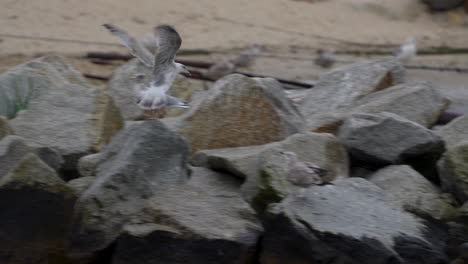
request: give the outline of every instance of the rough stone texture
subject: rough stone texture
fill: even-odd
[[[279,204],[269,209],[269,215],[266,221],[266,232],[263,239],[260,263],[264,264],[277,263],[350,263],[370,264],[389,263],[444,263],[446,259],[443,250],[444,245],[434,231],[429,229],[422,220],[413,215],[402,210],[400,206],[396,204],[393,197],[386,195],[384,191],[366,180],[358,178],[351,178],[335,181],[333,185],[315,186],[308,188],[303,197],[289,196]]]
[[[468,230],[468,202],[465,202],[458,210],[457,214],[457,218],[460,222],[465,223],[467,224],[467,228]]]
[[[398,85],[369,95],[357,101],[354,112],[362,112],[371,113],[390,112],[401,116],[412,121],[420,124],[426,127],[430,127],[435,124],[439,117],[445,110],[449,104],[449,100],[441,95],[433,84],[428,82],[410,82],[404,84]]]
[[[459,256],[459,249],[460,245],[467,242],[468,240],[468,225],[461,223],[454,222],[450,222],[449,221],[448,226],[447,252],[451,259],[453,259]],[[460,264],[458,263],[453,263],[453,262],[450,264]]]
[[[451,149],[460,142],[466,140],[468,141],[468,115],[463,115],[453,120],[445,126],[439,128],[436,133],[440,135],[444,141],[447,149]]]
[[[65,169],[74,169],[78,158],[83,155],[98,151],[118,131],[122,125],[120,113],[104,90],[90,87],[80,74],[71,67],[63,58],[56,56],[46,56],[20,65],[0,75],[0,113],[12,119],[10,123],[16,134],[27,139],[42,145],[55,148],[65,157]]]
[[[116,70],[112,76],[108,84],[107,89],[115,102],[125,120],[132,120],[141,119],[143,113],[136,103],[136,98],[134,86],[134,80],[130,80],[129,77],[136,74],[145,74],[145,81],[149,83],[153,74],[151,69],[145,66],[136,59],[134,59],[123,65]],[[194,92],[202,91],[203,87],[197,83],[190,81],[183,77],[178,76],[174,82],[173,85],[169,91],[170,94],[190,102]],[[186,111],[185,109],[176,109],[170,108],[168,111],[167,117],[171,117],[179,115]]]
[[[356,101],[364,96],[373,92],[378,91],[403,82],[404,80],[404,69],[400,63],[394,58],[387,58],[382,60],[374,61],[361,62],[337,68],[323,75],[314,87],[314,89],[310,89],[307,96],[302,102],[300,109],[307,121],[308,127],[311,131],[324,132],[334,132],[336,124],[343,116],[346,111],[354,106]]]
[[[218,170],[223,170],[246,180],[242,186],[242,191],[245,198],[250,201],[257,193],[262,180],[260,173],[261,161],[262,153],[273,151],[291,151],[295,152],[300,160],[304,161],[311,162],[322,168],[327,169],[329,172],[325,180],[330,181],[339,177],[348,177],[348,167],[349,165],[347,153],[343,146],[333,135],[324,133],[308,133],[304,134],[295,134],[282,141],[256,146],[233,148],[223,149],[203,150],[195,153],[193,160],[193,165],[203,166]]]
[[[456,198],[462,202],[462,203],[468,201],[468,141],[463,141],[445,153],[441,159],[438,164],[439,174],[442,184],[443,190],[453,194]]]
[[[287,99],[279,83],[272,79],[255,79],[236,74],[232,74],[218,80],[203,100],[195,105],[187,114],[182,116],[178,131],[190,141],[194,151],[209,149],[259,145],[281,140],[288,136],[305,130],[303,118],[291,101]]]
[[[187,184],[206,190],[217,190],[222,191],[235,192],[240,193],[241,180],[230,174],[221,172],[214,171],[203,167],[191,167],[192,174],[191,172],[190,178]]]
[[[90,176],[84,176],[86,177],[75,178],[77,179],[70,180],[67,184],[74,192],[77,196],[80,196],[85,191],[93,184],[96,179],[96,177]]]
[[[102,161],[98,166],[95,181],[81,196],[75,207],[75,213],[70,240],[70,249],[73,254],[80,255],[86,255],[105,248],[118,237],[122,230],[123,225],[127,223],[131,216],[143,206],[146,200],[171,186],[184,183],[188,176],[188,169],[185,164],[189,149],[187,142],[181,137],[169,130],[160,122],[156,120],[148,120],[138,124],[130,125],[117,135],[113,139],[103,153]]]
[[[464,0],[423,0],[423,2],[427,4],[432,10],[438,11],[442,11],[452,9],[457,7],[463,4]]]
[[[0,140],[4,137],[8,135],[14,134],[13,133],[13,131],[6,118],[5,117],[0,115]]]
[[[409,166],[405,165],[392,165],[379,170],[368,179],[373,183],[394,196],[403,206],[411,211],[421,211],[428,214],[437,219],[450,219],[455,215],[456,209],[452,206],[455,202],[448,199],[442,194],[440,190],[420,174]]]
[[[96,153],[84,156],[83,157],[79,159],[77,168],[79,173],[82,177],[92,176],[96,176],[96,170],[98,166],[102,160],[103,154],[102,156],[102,152],[98,153]]]
[[[242,199],[239,194],[223,191],[208,189],[204,190],[194,186],[187,185],[173,188],[150,200],[142,211],[143,216],[139,217],[140,222],[126,226],[124,234],[118,239],[113,263],[120,264],[170,263],[175,264],[186,264],[253,263],[257,241],[262,233],[263,229],[254,212]]]
[[[10,135],[0,140],[0,178],[4,176],[20,162],[26,154],[31,152],[31,149],[29,148],[21,137]]]
[[[64,251],[65,247],[66,235],[71,219],[73,204],[76,198],[72,191],[58,176],[55,172],[32,153],[28,153],[23,158],[9,173],[0,179],[0,245],[0,263],[23,264],[37,263],[41,264],[56,263],[67,263]]]
[[[43,146],[36,144],[33,142],[27,141],[26,143],[31,149],[34,154],[35,154],[50,167],[55,170],[58,171],[62,168],[64,164],[64,160],[62,156],[59,151],[53,148],[47,146]]]
[[[416,123],[394,114],[385,112],[378,114],[373,114],[357,113],[350,116],[346,119],[339,130],[338,137],[346,146],[350,152],[353,158],[370,163],[389,164],[397,164],[421,155],[433,155],[439,157],[444,150],[443,140],[432,131]]]

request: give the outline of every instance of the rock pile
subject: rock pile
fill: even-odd
[[[258,263],[265,264],[288,263],[447,263],[458,256],[458,246],[468,241],[468,142],[467,117],[463,116],[436,130],[431,127],[449,104],[429,82],[405,83],[404,68],[392,58],[349,65],[326,73],[297,105],[289,99],[275,80],[250,78],[235,74],[219,79],[211,89],[194,94],[190,109],[176,117],[159,120],[131,121],[124,128],[122,120],[138,120],[139,110],[126,107],[133,103],[125,80],[141,66],[133,61],[116,71],[106,91],[92,87],[60,57],[45,57],[21,65],[0,75],[0,155],[0,263],[7,263],[134,264],[157,263]],[[312,164],[328,172],[322,181],[300,189],[288,180],[290,170],[284,152],[293,152],[303,164]]]

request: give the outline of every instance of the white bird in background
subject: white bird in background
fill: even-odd
[[[415,38],[411,37],[405,41],[405,43],[400,46],[393,51],[392,55],[399,59],[399,60],[403,62],[407,62],[413,57],[417,54],[417,50]]]
[[[212,80],[217,80],[225,76],[226,75],[233,73],[235,71],[236,67],[234,64],[229,61],[219,61],[211,66],[206,72],[202,73],[203,76]]]
[[[302,197],[305,189],[312,185],[323,184],[323,177],[327,175],[328,171],[319,167],[311,162],[307,162],[299,161],[295,152],[287,151],[285,152],[280,152],[285,156],[287,163],[287,180],[292,184],[301,188],[299,193],[299,197]]]
[[[148,86],[142,83],[145,78],[138,76],[134,76],[136,81],[135,88],[137,95],[138,106],[153,115],[157,113],[159,118],[164,117],[166,107],[174,107],[189,108],[188,104],[177,98],[166,94],[173,82],[177,74],[184,73],[190,74],[185,66],[174,61],[176,53],[181,45],[182,41],[178,33],[172,26],[166,25],[159,25],[155,28],[157,51],[156,55],[154,56],[134,38],[124,31],[112,25],[104,24],[103,26],[107,28],[112,34],[119,38],[124,45],[130,50],[131,54],[137,58],[145,65],[153,69],[153,76]]]
[[[335,49],[329,48],[328,48],[324,50],[318,48],[317,53],[318,57],[314,60],[314,63],[319,66],[325,68],[330,68],[336,61],[335,53]]]

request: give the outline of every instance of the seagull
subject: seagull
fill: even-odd
[[[237,67],[247,67],[251,66],[257,57],[260,56],[261,52],[261,45],[257,43],[254,43],[250,48],[242,52],[235,58],[231,60],[231,64],[232,63]]]
[[[319,167],[311,162],[307,162],[299,161],[296,153],[289,151],[284,152],[279,152],[286,157],[287,165],[287,180],[292,184],[301,188],[300,190],[299,197],[302,197],[305,189],[312,185],[317,185],[323,183],[323,177],[327,175],[328,171]]]
[[[235,71],[236,67],[234,64],[229,61],[221,61],[212,65],[206,72],[202,73],[203,76],[210,79],[214,81],[219,79],[225,76],[226,75],[233,73]]]
[[[314,63],[317,65],[322,67],[323,68],[329,68],[336,62],[335,53],[335,49],[329,48],[325,50],[320,49],[318,50],[317,51],[318,56],[314,61]]]
[[[405,43],[400,46],[393,51],[392,55],[394,56],[400,60],[406,62],[416,55],[417,51],[416,42],[414,38],[410,36],[405,42]]]
[[[143,82],[145,78],[140,75],[133,76],[136,82],[135,87],[137,95],[137,102],[138,106],[151,114],[158,114],[159,118],[165,117],[166,112],[165,107],[172,107],[189,108],[188,104],[178,98],[170,96],[166,94],[173,82],[177,74],[183,73],[190,74],[183,64],[177,63],[174,61],[176,53],[180,47],[182,42],[181,37],[173,27],[169,25],[159,25],[155,27],[157,53],[154,55],[139,42],[125,31],[113,25],[107,24],[102,25],[111,32],[115,36],[129,49],[131,54],[137,58],[146,66],[153,69],[153,75],[148,85]]]

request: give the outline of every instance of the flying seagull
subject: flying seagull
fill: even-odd
[[[299,193],[299,197],[302,197],[305,189],[312,185],[317,185],[323,183],[323,177],[327,175],[328,170],[320,168],[320,167],[310,162],[299,161],[296,153],[289,151],[284,152],[280,152],[285,156],[287,163],[287,180],[292,184],[301,188]]]
[[[405,43],[400,46],[393,51],[392,55],[394,56],[400,60],[406,62],[416,55],[417,51],[416,42],[414,38],[410,36],[405,42]]]
[[[123,30],[115,26],[108,24],[102,25],[109,30],[114,35],[119,38],[124,45],[130,50],[131,54],[137,58],[145,65],[153,69],[153,75],[148,86],[142,83],[144,79],[140,76],[135,76],[136,84],[137,102],[139,107],[152,114],[158,114],[159,118],[164,117],[166,107],[174,107],[189,108],[188,104],[178,98],[170,96],[166,94],[173,82],[177,74],[184,73],[190,74],[184,65],[175,62],[175,56],[182,43],[181,37],[173,27],[169,25],[159,25],[155,27],[157,53],[154,55],[138,41],[133,37]]]

